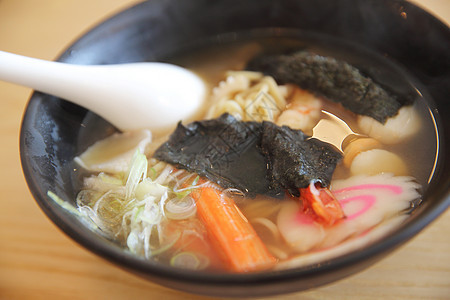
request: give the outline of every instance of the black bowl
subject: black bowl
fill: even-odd
[[[92,230],[79,219],[47,196],[49,189],[72,205],[77,191],[77,179],[80,175],[72,159],[96,140],[115,131],[114,127],[86,110],[63,100],[37,92],[32,95],[24,115],[20,139],[20,151],[24,173],[32,194],[46,215],[71,238],[98,255],[128,270],[165,286],[194,293],[225,296],[256,296],[294,292],[319,286],[342,278],[368,267],[411,238],[443,212],[450,204],[450,159],[447,152],[450,146],[450,29],[424,11],[404,1],[380,0],[278,0],[220,0],[216,1],[202,0],[179,1],[175,0],[152,0],[133,7],[113,17],[90,31],[66,50],[59,60],[69,63],[80,64],[104,64],[164,60],[176,53],[199,45],[203,41],[221,43],[224,37],[231,39],[238,33],[254,34],[267,31],[274,36],[289,32],[311,33],[329,36],[361,45],[378,53],[402,67],[418,80],[432,100],[432,111],[438,123],[440,154],[434,178],[425,194],[423,203],[402,226],[376,244],[316,266],[282,271],[235,275],[194,273],[171,268],[134,256]]]

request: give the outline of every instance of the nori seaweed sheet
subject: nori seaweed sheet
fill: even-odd
[[[388,118],[395,116],[403,105],[409,104],[411,100],[394,94],[383,87],[376,83],[370,78],[363,75],[358,69],[347,63],[331,57],[326,57],[315,54],[308,51],[299,51],[291,54],[261,55],[256,57],[249,62],[246,68],[249,70],[262,72],[273,77],[280,84],[292,83],[297,85],[302,88],[327,98],[332,101],[341,103],[344,107],[357,114],[369,116],[384,124]]]
[[[319,182],[324,186],[328,186],[335,168],[342,156],[333,146],[307,136],[301,130],[293,130],[285,126],[280,127],[270,122],[247,122],[239,121],[229,114],[225,114],[216,119],[193,122],[185,126],[180,123],[169,139],[156,150],[154,157],[203,176],[225,188],[237,188],[252,197],[258,194],[264,194],[274,197],[282,197],[287,190],[294,195],[298,196],[298,189],[307,187],[311,181]]]
[[[261,148],[268,160],[270,166],[268,175],[271,179],[271,183],[288,190],[291,195],[300,196],[298,189],[307,187],[311,181],[318,182],[324,187],[329,186],[333,173],[338,162],[341,160],[342,156],[334,147],[327,143],[306,135],[300,130],[295,130],[285,126],[280,127],[273,123],[269,122],[263,122],[263,128],[261,142]]]
[[[267,189],[270,185],[265,175],[266,171],[266,162],[264,156],[257,149],[262,126],[255,122],[240,122],[227,113],[216,119],[190,123],[186,127],[179,123],[176,129],[167,142],[161,145],[155,152],[154,157],[203,176],[225,188],[236,188],[244,192],[253,194],[258,193],[272,193]]]

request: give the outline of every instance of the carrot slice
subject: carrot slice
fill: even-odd
[[[226,265],[231,271],[238,272],[258,271],[268,269],[274,266],[277,261],[269,252],[251,225],[243,215],[232,199],[222,194],[214,188],[210,187],[202,187],[192,192],[191,195],[196,201],[197,205],[197,214],[205,226],[213,246]]]

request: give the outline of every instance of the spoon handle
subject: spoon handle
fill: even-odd
[[[152,94],[157,88],[148,83],[149,79],[155,81],[159,70],[148,72],[149,68],[153,70],[157,67],[159,63],[140,63],[113,65],[78,65],[37,59],[0,51],[0,80],[9,82],[29,87],[38,91],[53,95],[79,105],[96,113],[123,130],[133,129],[135,122],[140,128],[153,112],[145,111],[145,94]],[[152,105],[156,112],[165,109],[156,101],[151,101]],[[164,124],[160,117],[154,125]],[[165,115],[163,110],[159,115]]]
[[[106,66],[76,65],[38,59],[0,51],[0,80],[24,86],[59,97],[77,104],[96,112],[107,103],[106,99],[111,88],[111,79],[115,76],[115,72]],[[118,89],[120,90],[121,86],[114,85],[116,95]]]
[[[67,75],[68,69],[76,69],[74,65],[68,65],[61,63],[42,60],[23,56],[2,51],[0,51],[0,80],[9,82],[25,86],[44,92],[54,94],[60,89],[60,84],[68,80]],[[70,78],[75,75],[69,74]]]
[[[27,57],[0,51],[0,80],[21,85],[62,98],[84,107],[98,114],[122,130],[130,130],[142,128],[164,128],[173,127],[178,121],[192,116],[200,109],[205,93],[205,86],[203,81],[195,74],[183,68],[174,65],[154,62],[150,63],[137,63],[110,65],[79,65],[48,61]]]
[[[126,99],[132,97],[133,93],[137,93],[136,88],[131,82],[143,85],[140,70],[141,63],[117,65],[79,65],[43,60],[0,51],[0,80],[24,86],[49,94],[56,96],[84,107],[98,114],[120,128],[131,127],[129,119],[124,120],[127,110],[124,106]],[[123,74],[132,67],[131,77]]]

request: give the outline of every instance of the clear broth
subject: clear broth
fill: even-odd
[[[400,144],[392,145],[384,145],[384,149],[399,154],[405,161],[409,168],[409,175],[413,176],[425,189],[430,182],[435,171],[438,152],[438,139],[435,119],[431,109],[432,101],[426,97],[427,93],[414,78],[388,58],[358,45],[324,36],[294,32],[284,32],[278,37],[262,37],[249,39],[247,35],[255,35],[255,33],[246,33],[227,35],[215,38],[212,45],[205,41],[200,50],[192,50],[167,60],[172,63],[178,64],[194,71],[202,77],[211,89],[224,79],[226,70],[243,70],[247,62],[256,55],[262,52],[267,53],[281,53],[292,50],[306,49],[321,55],[328,56],[343,60],[356,67],[364,74],[371,78],[376,82],[396,93],[406,95],[414,99],[415,110],[419,113],[422,124],[419,132],[410,139]],[[329,101],[324,104],[324,109],[344,120],[354,132],[360,132],[354,114],[333,102]],[[336,173],[341,178],[349,175],[343,169],[338,167]],[[273,33],[261,31],[257,34],[264,36]],[[206,105],[200,115],[204,114],[208,107]]]
[[[328,37],[307,34],[296,32],[275,32],[278,37],[266,37],[274,35],[273,31],[266,32],[255,32],[236,34],[229,34],[200,43],[188,51],[180,51],[181,54],[165,59],[165,61],[183,66],[196,72],[204,78],[211,90],[225,77],[225,72],[231,70],[242,70],[250,59],[261,52],[281,52],[294,49],[308,49],[318,54],[329,56],[346,61],[359,69],[378,83],[397,93],[408,95],[414,98],[414,106],[420,117],[422,124],[420,131],[414,136],[401,144],[393,145],[385,145],[385,149],[397,154],[405,161],[409,168],[409,175],[415,178],[422,187],[421,193],[424,193],[433,176],[436,165],[438,150],[438,140],[434,117],[431,108],[432,102],[426,97],[426,93],[418,82],[388,58],[357,45],[351,44]],[[360,131],[357,125],[356,116],[333,102],[326,103],[324,109],[331,112],[343,120],[356,132]],[[252,205],[258,201],[263,202],[272,201],[272,205],[278,205],[280,200],[262,196],[256,199],[234,198],[237,204],[245,213],[253,210]],[[349,170],[339,164],[335,172],[334,179],[349,177]],[[258,230],[263,241],[270,241],[271,237],[263,228]],[[154,133],[155,139],[160,142],[167,139],[168,133]],[[92,131],[87,131],[80,136],[80,140],[92,140]],[[202,119],[209,106],[205,105],[202,111],[198,112],[197,119]],[[276,217],[274,212],[266,211],[266,217],[273,221]],[[155,259],[165,263],[171,258],[163,255]],[[286,252],[292,255],[291,251]]]

